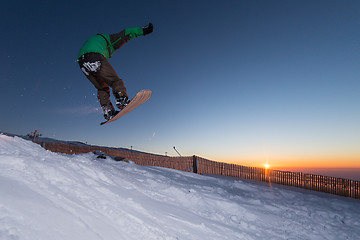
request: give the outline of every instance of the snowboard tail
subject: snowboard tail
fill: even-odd
[[[150,90],[143,90],[139,92],[136,95],[125,108],[124,108],[116,115],[111,119],[107,121],[101,123],[100,125],[104,125],[104,124],[112,122],[117,120],[136,108],[147,101],[151,97],[152,93],[152,91]]]

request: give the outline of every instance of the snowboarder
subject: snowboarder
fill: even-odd
[[[109,120],[115,116],[119,111],[115,110],[110,100],[110,89],[111,87],[116,102],[116,106],[121,110],[130,103],[123,80],[117,76],[117,74],[108,61],[114,52],[130,40],[136,37],[144,36],[153,32],[153,24],[149,23],[148,25],[142,28],[137,27],[131,28],[127,28],[115,34],[98,34],[91,37],[84,43],[78,54],[78,62],[81,69],[85,75],[95,87],[98,91],[97,96],[101,105],[105,119]]]

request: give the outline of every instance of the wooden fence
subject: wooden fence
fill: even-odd
[[[239,165],[211,161],[200,157],[196,157],[198,164],[198,173],[203,174],[212,174],[221,175],[267,182],[302,188],[349,197],[360,199],[360,181],[351,180],[340,178],[297,172],[293,172],[274,170],[262,168],[250,167]]]
[[[120,157],[132,160],[139,165],[157,166],[202,174],[211,174],[220,175],[253,180],[273,183],[302,188],[349,197],[360,199],[360,181],[349,180],[345,179],[297,172],[291,172],[244,166],[240,165],[213,161],[196,156],[178,157],[170,157],[123,149],[118,149],[93,146],[82,146],[70,144],[45,142],[40,143],[46,149],[55,152],[71,154],[76,154],[96,151],[101,151],[109,156]]]
[[[100,151],[110,156],[123,158],[132,160],[139,165],[143,165],[156,166],[175,169],[183,171],[188,171],[193,172],[193,157],[171,157],[160,155],[158,155],[141,152],[123,149],[108,148],[104,147],[92,146],[82,146],[70,144],[47,142],[42,142],[38,144],[40,144],[46,149],[54,152],[70,154],[77,154],[98,151]]]

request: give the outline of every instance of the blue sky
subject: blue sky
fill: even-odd
[[[301,166],[316,162],[320,165],[341,165],[345,167],[360,166],[360,71],[359,60],[360,18],[358,1],[219,1],[33,1],[27,2],[9,1],[1,8],[0,84],[1,110],[0,131],[22,134],[38,129],[44,136],[67,140],[76,140],[100,145],[126,147],[162,154],[175,155],[174,145],[182,155],[198,155],[220,161],[233,161],[249,165],[261,165],[265,162],[275,165]],[[98,125],[103,119],[97,100],[95,89],[78,68],[76,58],[80,47],[87,38],[97,33],[116,33],[127,27],[143,26],[152,21],[155,29],[152,34],[132,40],[114,54],[110,62],[124,81],[130,96],[143,89],[151,89],[154,95],[148,102],[118,121],[104,126]]]

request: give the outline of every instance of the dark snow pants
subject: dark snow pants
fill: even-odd
[[[113,68],[104,56],[98,53],[86,53],[79,58],[78,62],[81,69],[85,75],[95,87],[98,91],[97,96],[102,107],[108,107],[113,110],[114,108],[110,100],[110,89],[111,87],[113,92],[121,92],[127,94],[126,88],[122,79],[120,79]]]

